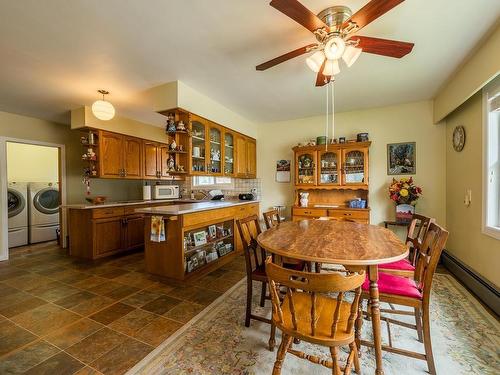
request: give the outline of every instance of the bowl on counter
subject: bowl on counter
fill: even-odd
[[[96,196],[94,197],[87,197],[85,198],[87,202],[98,205],[99,204],[104,204],[107,198],[106,196]]]

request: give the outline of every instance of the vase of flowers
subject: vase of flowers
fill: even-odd
[[[389,193],[390,199],[396,202],[396,221],[403,222],[410,222],[415,211],[415,206],[422,193],[421,187],[415,185],[412,177],[409,178],[403,178],[399,180],[394,179],[389,187]]]

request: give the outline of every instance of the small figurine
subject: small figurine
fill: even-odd
[[[220,150],[217,150],[211,149],[211,159],[214,161],[220,161],[220,157],[221,155]]]
[[[178,150],[180,151],[184,151],[184,148],[182,144],[178,146]]]
[[[184,122],[181,119],[177,124],[177,131],[184,131],[186,130]]]
[[[175,161],[172,155],[170,155],[169,159],[167,161],[167,166],[169,171],[175,171]]]
[[[167,116],[166,131],[169,132],[175,132],[177,129],[175,123],[175,118],[173,114],[174,113],[169,113]]]
[[[174,139],[170,145],[170,150],[175,151],[177,147],[177,145],[175,141]]]

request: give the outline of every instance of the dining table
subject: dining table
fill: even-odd
[[[369,292],[373,335],[373,345],[375,352],[377,375],[383,375],[380,306],[379,302],[378,277],[378,265],[403,259],[408,255],[408,249],[401,239],[388,229],[375,225],[354,222],[326,220],[303,220],[294,222],[283,222],[257,236],[257,243],[269,253],[282,257],[290,258],[322,264],[334,264],[348,266],[362,266],[366,268],[370,284]],[[360,336],[357,340],[359,346]]]

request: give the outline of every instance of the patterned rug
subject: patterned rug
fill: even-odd
[[[249,328],[244,327],[245,296],[246,280],[242,280],[151,353],[134,367],[127,374],[246,374],[271,374],[277,350],[273,352],[268,351],[269,325],[253,320]],[[464,288],[449,275],[436,274],[431,299],[431,329],[435,361],[438,374],[500,374],[500,325]],[[384,369],[386,374],[427,374],[427,362],[384,352]],[[287,354],[281,374],[331,374],[331,370]],[[415,331],[391,324],[392,344],[399,347],[423,352],[423,345],[417,341]],[[361,361],[363,374],[373,374],[375,362],[372,349],[363,347]],[[306,343],[296,345],[300,350],[329,358],[329,350]],[[270,301],[264,309],[257,306],[260,287],[254,289],[255,313],[270,314]],[[371,339],[371,323],[365,320],[363,326],[363,338]],[[383,325],[383,342],[387,344],[387,331]],[[277,343],[282,339],[277,329]],[[343,361],[347,354],[343,351]]]

